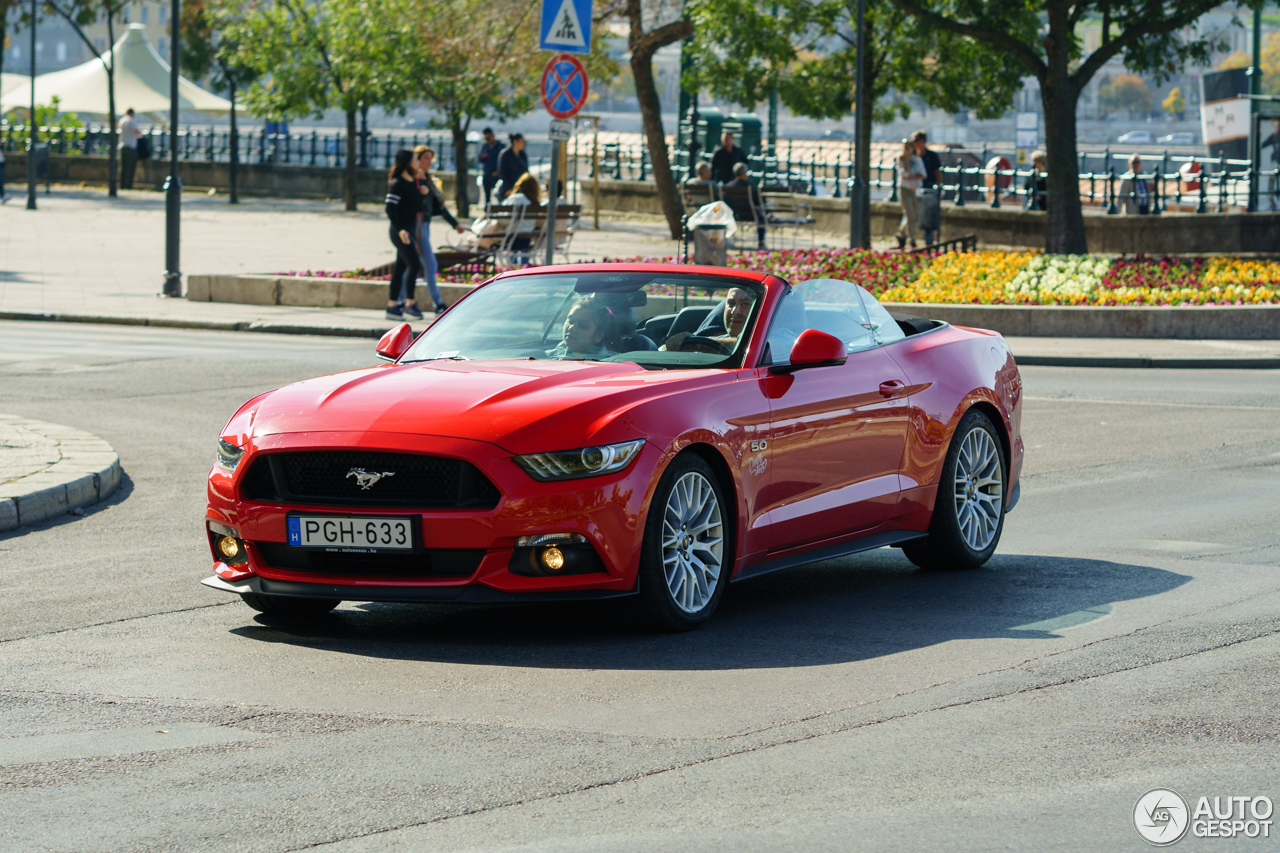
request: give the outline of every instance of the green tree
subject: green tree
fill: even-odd
[[[35,113],[36,117],[34,124],[39,127],[51,127],[69,129],[76,129],[83,128],[85,124],[76,113],[62,113],[61,108],[61,100],[55,94],[48,105],[37,104]]]
[[[1013,5],[1005,0],[892,0],[896,5],[921,21],[1000,49],[1019,62],[1026,73],[1038,78],[1045,115],[1048,204],[1047,251],[1058,253],[1082,253],[1088,250],[1078,184],[1076,108],[1081,93],[1096,73],[1110,60],[1121,56],[1127,69],[1150,74],[1160,83],[1186,62],[1206,64],[1213,53],[1224,48],[1220,33],[1196,33],[1191,27],[1200,16],[1220,5],[1219,0],[1168,0],[1159,4],[1145,0],[1028,0]],[[1079,31],[1088,21],[1100,19],[1103,25],[1099,46],[1087,55]],[[1249,9],[1262,5],[1263,0],[1244,0],[1239,7]]]
[[[400,108],[407,98],[403,68],[422,26],[429,26],[431,4],[416,6],[402,0],[253,0],[234,17],[227,16],[222,34],[233,47],[230,56],[237,66],[252,69],[263,76],[247,90],[246,104],[254,114],[284,119],[310,114],[318,116],[331,107],[342,110],[346,116],[345,209],[357,210],[356,153],[356,114],[363,105],[378,105],[391,109]]]
[[[474,119],[491,118],[501,120],[525,114],[538,103],[538,87],[543,67],[552,54],[537,50],[540,0],[436,0],[431,26],[424,28],[411,60],[405,67],[410,76],[406,86],[439,112],[438,122],[450,131],[456,165],[456,202],[460,217],[469,215],[468,133]],[[600,49],[584,57],[593,86],[608,80],[617,67]]]
[[[1162,101],[1161,106],[1163,111],[1167,114],[1181,118],[1186,108],[1185,100],[1182,94],[1180,87],[1174,87]]]
[[[109,131],[108,154],[108,197],[117,197],[118,155],[118,137],[114,67],[115,21],[122,15],[127,0],[45,0],[46,8],[66,20],[88,48],[102,63],[108,77],[108,119]],[[84,29],[100,18],[104,20],[107,30],[108,49],[100,55]]]
[[[240,4],[234,0],[184,0],[181,10],[180,68],[188,76],[197,79],[209,76],[215,86],[227,89],[231,101],[229,143],[229,203],[238,204],[238,160],[239,146],[237,122],[237,92],[252,83],[259,76],[254,68],[246,66],[237,59],[238,45],[224,35],[225,30],[234,22],[240,11]]]
[[[792,112],[812,118],[841,118],[853,111],[856,58],[856,0],[692,0],[688,11],[698,33],[695,61],[684,82],[689,89],[706,88],[723,98],[750,108],[767,99],[776,85],[780,99]],[[887,0],[869,0],[866,14],[867,82],[872,109],[858,120],[856,133],[869,144],[873,122],[909,116],[911,107],[904,99],[884,100],[887,93],[916,94],[931,106],[951,111],[971,108],[983,119],[1001,116],[1022,84],[1017,60],[990,46],[958,35],[911,16]],[[869,164],[862,164],[861,179],[869,179]]]
[[[1154,98],[1152,91],[1141,77],[1127,73],[1120,73],[1099,89],[1099,100],[1104,112],[1109,115],[1121,110],[1127,111],[1130,116],[1149,114],[1153,108]]]

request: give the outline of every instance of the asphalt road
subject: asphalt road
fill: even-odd
[[[99,433],[118,449],[127,479],[118,494],[88,513],[0,538],[0,850],[406,851],[1147,850],[1130,818],[1139,795],[1166,786],[1188,798],[1265,795],[1280,801],[1280,673],[1280,372],[1025,368],[1027,461],[1021,503],[1008,519],[999,553],[984,570],[961,574],[919,573],[894,549],[853,556],[734,585],[707,629],[678,637],[638,633],[615,606],[472,606],[347,605],[311,629],[272,622],[197,583],[210,569],[200,521],[215,433],[241,400],[290,380],[371,363],[372,341],[48,324],[0,323],[0,410]],[[1185,838],[1178,850],[1280,850],[1280,840]]]

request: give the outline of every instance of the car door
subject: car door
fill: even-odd
[[[801,288],[785,294],[774,313],[765,357],[775,364],[786,362],[792,341],[806,328],[815,328],[841,337],[850,351],[846,364],[805,369],[777,376],[761,370],[760,381],[770,405],[770,420],[766,431],[770,476],[761,503],[768,512],[769,548],[774,552],[871,529],[887,519],[896,505],[900,490],[898,474],[905,449],[909,412],[906,375],[876,339],[864,309],[855,298],[807,306]]]

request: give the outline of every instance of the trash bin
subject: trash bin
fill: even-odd
[[[694,263],[700,265],[726,266],[728,241],[726,233],[727,226],[723,224],[706,224],[695,226],[693,233],[694,241]]]
[[[49,143],[36,143],[33,149],[28,150],[28,168],[34,168],[34,174],[36,178],[36,184],[42,177],[46,184],[46,195],[50,192],[51,173],[50,147]]]
[[[940,230],[941,220],[941,191],[939,187],[923,188],[918,191],[919,208],[918,219],[919,228],[925,232],[936,232]]]

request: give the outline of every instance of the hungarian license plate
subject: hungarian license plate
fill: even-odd
[[[288,517],[288,543],[293,546],[315,548],[399,549],[413,550],[413,527],[409,518],[356,516],[310,516],[302,515]]]

